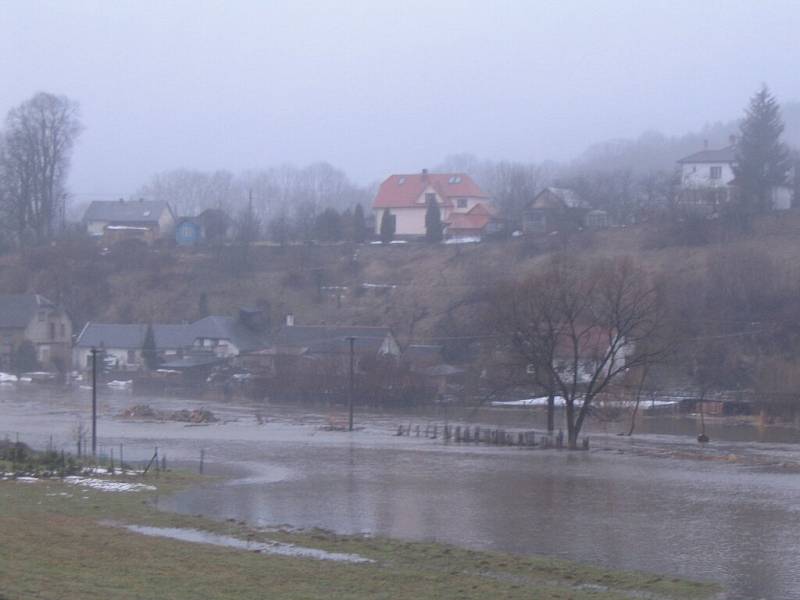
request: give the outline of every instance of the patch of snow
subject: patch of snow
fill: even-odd
[[[126,389],[132,386],[132,380],[127,380],[123,381],[119,380],[113,380],[108,382],[106,386],[117,389]]]
[[[113,481],[93,478],[87,478],[76,476],[64,477],[65,482],[70,484],[102,491],[113,492],[128,492],[153,491],[157,489],[155,486],[139,483]]]
[[[7,373],[3,372],[0,372],[0,383],[14,383],[18,381],[18,377],[12,374]]]
[[[124,525],[123,527],[134,532],[149,536],[162,537],[193,543],[201,543],[269,554],[312,559],[354,563],[373,563],[374,561],[356,554],[329,552],[324,550],[304,547],[278,542],[257,542],[244,540],[230,536],[216,534],[195,529],[166,528],[132,525]]]
[[[479,243],[482,241],[480,237],[470,236],[465,237],[459,237],[446,239],[442,243],[447,245],[460,244]]]

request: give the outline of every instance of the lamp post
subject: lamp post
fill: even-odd
[[[97,357],[98,351],[94,346],[91,350],[92,360],[92,453],[93,457],[96,457],[97,427]]]
[[[354,419],[353,409],[354,395],[354,347],[355,337],[348,337],[350,353],[349,374],[349,394],[348,399],[349,421],[348,430],[352,432]]]

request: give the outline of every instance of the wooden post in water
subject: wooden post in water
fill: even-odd
[[[201,448],[200,452],[199,473],[203,475],[204,467],[204,455],[205,453],[203,448]]]

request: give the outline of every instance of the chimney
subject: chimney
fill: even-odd
[[[294,322],[294,317],[293,313],[288,313],[286,316],[286,326],[289,327],[293,327],[295,323]]]
[[[731,134],[729,137],[729,141],[731,146],[735,146],[737,141],[737,137],[735,134]]]
[[[424,169],[422,169],[421,177],[423,182],[427,182],[428,178],[428,171],[425,167]]]
[[[709,144],[708,139],[704,139],[703,144],[704,150],[707,150],[709,146]]]

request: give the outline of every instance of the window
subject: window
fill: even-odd
[[[405,176],[401,176],[398,180],[398,185],[401,185],[405,183],[406,179],[406,177]]]
[[[465,198],[458,198],[457,201],[457,207],[460,208],[466,208],[467,206],[467,199]]]
[[[49,338],[50,340],[54,340],[55,339],[56,329],[56,324],[52,322],[51,321],[48,325]]]
[[[713,179],[720,179],[722,175],[722,167],[720,166],[712,166],[710,169],[710,178]]]
[[[128,350],[127,353],[127,361],[130,365],[131,364],[135,363],[136,359],[136,355],[135,350]]]
[[[427,193],[426,192],[425,197],[426,204],[431,202],[436,203],[436,194],[434,193]]]
[[[66,324],[62,323],[60,325],[60,336],[62,339],[66,337],[66,330],[65,325]]]
[[[46,319],[46,313],[43,311],[39,311],[37,317],[38,315],[38,321],[40,322],[44,322]]]
[[[459,175],[454,175],[449,178],[448,182],[451,184],[456,184],[461,183],[462,179]]]

